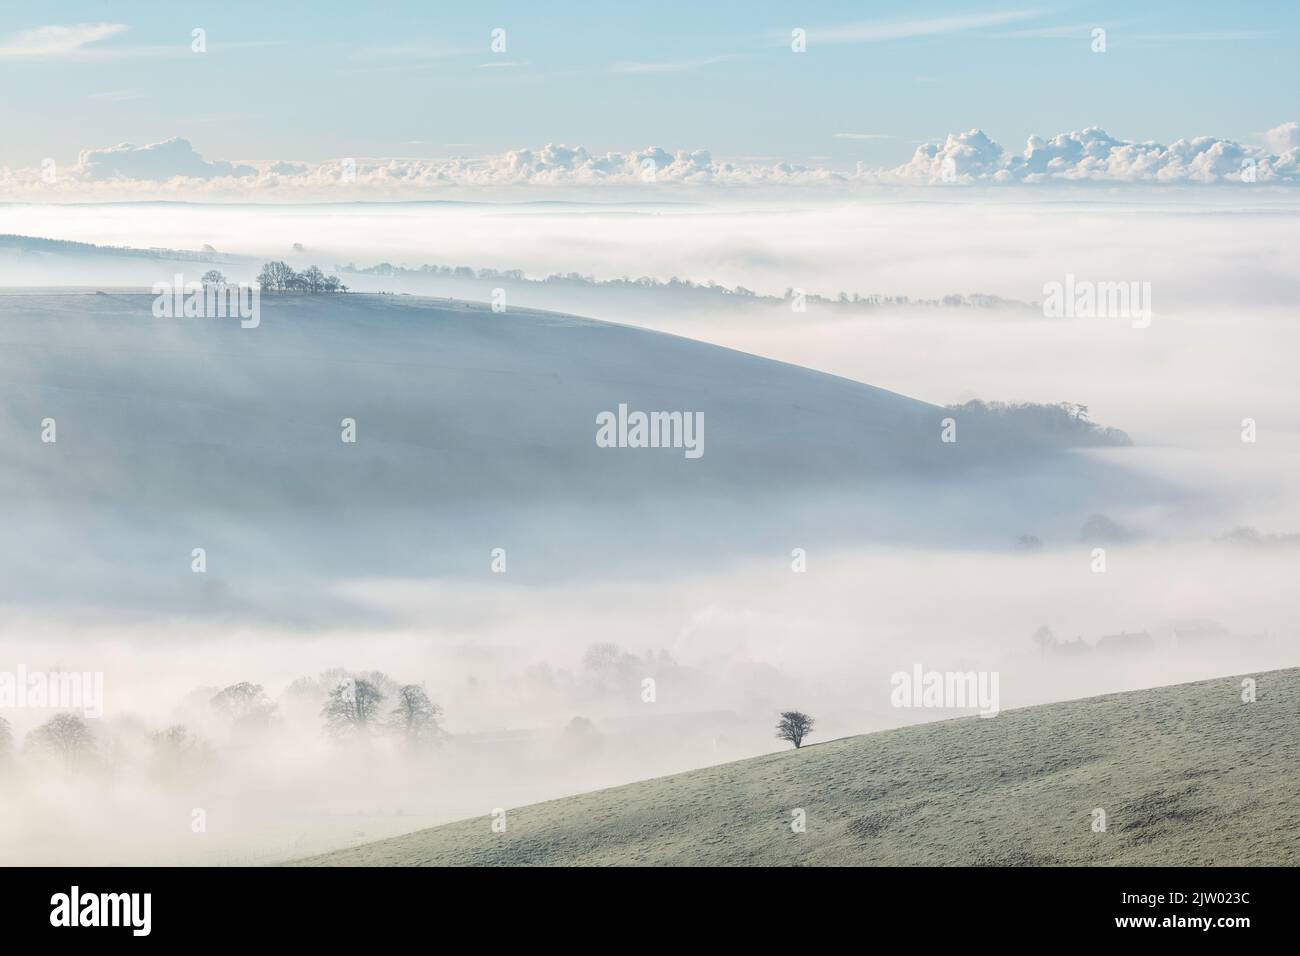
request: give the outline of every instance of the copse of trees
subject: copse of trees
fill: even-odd
[[[272,261],[264,264],[258,276],[258,283],[262,292],[284,293],[327,294],[348,292],[348,287],[342,284],[336,275],[327,275],[314,264],[302,272],[297,272],[284,261]]]

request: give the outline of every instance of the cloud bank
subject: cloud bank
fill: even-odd
[[[922,183],[1009,183],[1080,182],[1139,183],[1300,182],[1300,137],[1293,121],[1269,131],[1264,138],[1274,151],[1208,136],[1179,140],[1167,146],[1149,140],[1141,143],[1117,139],[1098,127],[1059,134],[1050,140],[1031,135],[1022,153],[1011,153],[978,129],[949,135],[944,143],[919,146],[910,162],[892,171],[902,179]]]
[[[52,175],[50,169],[0,170],[0,199],[181,197],[290,199],[327,198],[417,198],[459,189],[526,187],[744,187],[749,186],[850,187],[878,185],[1183,184],[1264,183],[1290,185],[1300,183],[1300,125],[1293,120],[1261,134],[1264,147],[1209,136],[1181,139],[1169,145],[1118,139],[1097,126],[1048,138],[1031,136],[1022,152],[1008,149],[978,129],[948,135],[944,142],[920,145],[909,162],[894,168],[870,168],[861,163],[849,170],[784,162],[766,164],[717,160],[707,149],[669,151],[658,146],[624,152],[593,153],[581,146],[553,144],[481,157],[431,158],[346,158],[311,163],[282,159],[235,162],[207,160],[183,137],[138,147],[128,144],[82,151],[77,163]]]
[[[177,178],[206,179],[221,177],[242,177],[254,174],[256,170],[250,166],[218,161],[212,162],[206,161],[185,138],[173,138],[162,142],[141,146],[125,144],[99,149],[83,150],[73,174],[88,181],[123,180],[161,181]]]

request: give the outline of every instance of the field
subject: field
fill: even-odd
[[[1294,865],[1300,861],[1300,668],[1257,675],[1257,700],[1242,702],[1242,678],[1227,678],[1007,711],[992,719],[962,718],[807,745],[803,748],[507,811],[507,832],[493,832],[489,815],[301,861],[308,865]],[[790,826],[796,807],[806,812],[806,832],[795,833]],[[1095,809],[1105,811],[1105,832],[1093,831]]]

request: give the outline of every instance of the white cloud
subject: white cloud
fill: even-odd
[[[1038,16],[1039,10],[1021,10],[983,13],[909,20],[879,20],[810,28],[808,34],[810,43],[851,43],[876,42],[924,36],[941,35],[994,26],[999,26]]]
[[[1203,31],[1199,32],[1172,32],[1135,35],[1134,39],[1161,42],[1206,42],[1251,40],[1267,38],[1274,35],[1274,31]]]
[[[704,56],[667,61],[647,62],[627,62],[614,64],[614,72],[625,73],[674,73],[687,72],[724,62],[728,62],[743,58],[738,54],[719,54],[721,55]]]
[[[1291,121],[1282,124],[1266,132],[1263,137],[1269,148],[1280,154],[1300,147],[1300,123]]]
[[[1095,22],[1084,24],[1058,25],[1030,28],[1026,28],[999,34],[999,38],[1024,39],[1057,39],[1081,37],[1090,35],[1092,29],[1102,25]],[[1105,25],[1108,29],[1114,26],[1114,21],[1108,21]]]
[[[208,161],[184,138],[141,146],[123,145],[86,151],[52,183],[44,181],[41,169],[0,170],[2,198],[243,198],[312,199],[421,198],[457,190],[619,187],[620,191],[691,187],[790,187],[850,189],[875,185],[988,184],[1208,184],[1241,182],[1243,169],[1252,169],[1257,183],[1300,184],[1300,124],[1289,121],[1262,135],[1269,148],[1206,136],[1169,143],[1123,141],[1095,127],[1045,138],[1033,135],[1021,152],[1007,149],[979,129],[951,134],[942,142],[920,145],[909,162],[891,169],[871,168],[860,162],[852,170],[754,157],[720,160],[704,149],[670,151],[661,147],[596,153],[581,146],[554,144],[475,157],[386,157],[312,162],[285,160]],[[879,139],[889,134],[837,133],[840,139]]]
[[[133,100],[143,98],[144,94],[138,90],[130,89],[121,89],[92,93],[89,98],[94,99],[112,102],[119,102]]]
[[[123,32],[128,28],[121,24],[100,23],[98,24],[50,25],[20,32],[0,43],[0,59],[61,59],[74,58],[84,53],[87,46],[107,37]]]
[[[222,161],[208,162],[195,151],[189,141],[181,138],[173,138],[162,142],[138,147],[128,144],[82,151],[75,172],[80,178],[91,181],[124,180],[166,181],[179,177],[190,179],[210,179],[218,177],[240,177],[253,174],[255,170],[248,166],[236,166]]]
[[[1049,140],[1032,135],[1022,153],[1008,152],[979,129],[949,135],[944,143],[919,146],[910,162],[891,171],[892,175],[911,182],[1006,183],[1080,182],[1207,183],[1241,181],[1243,169],[1250,168],[1258,182],[1300,182],[1300,153],[1293,144],[1275,154],[1260,148],[1209,136],[1181,139],[1167,146],[1150,141],[1140,143],[1116,139],[1097,127],[1060,134]],[[1269,133],[1271,145],[1280,145],[1294,136],[1293,124],[1286,124]]]

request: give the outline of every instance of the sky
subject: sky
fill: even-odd
[[[7,5],[0,17],[0,77],[10,94],[0,99],[0,168],[36,167],[46,156],[70,165],[84,149],[186,138],[206,159],[323,161],[338,157],[473,157],[559,142],[599,153],[643,149],[708,150],[716,161],[795,163],[837,169],[903,165],[919,145],[975,128],[1019,151],[1027,138],[1099,126],[1118,139],[1166,143],[1203,134],[1263,146],[1265,132],[1300,117],[1296,102],[1300,7],[1282,3],[1235,5],[1178,2],[1062,4],[831,2],[798,7],[754,0],[685,5],[670,15],[664,4],[484,3],[275,4],[234,2],[220,4],[67,2],[56,5]],[[806,53],[792,52],[791,30],[806,29]],[[206,30],[206,53],[191,51],[195,28]],[[1095,27],[1106,29],[1106,52],[1092,52]],[[495,29],[505,30],[505,51],[490,49]]]

